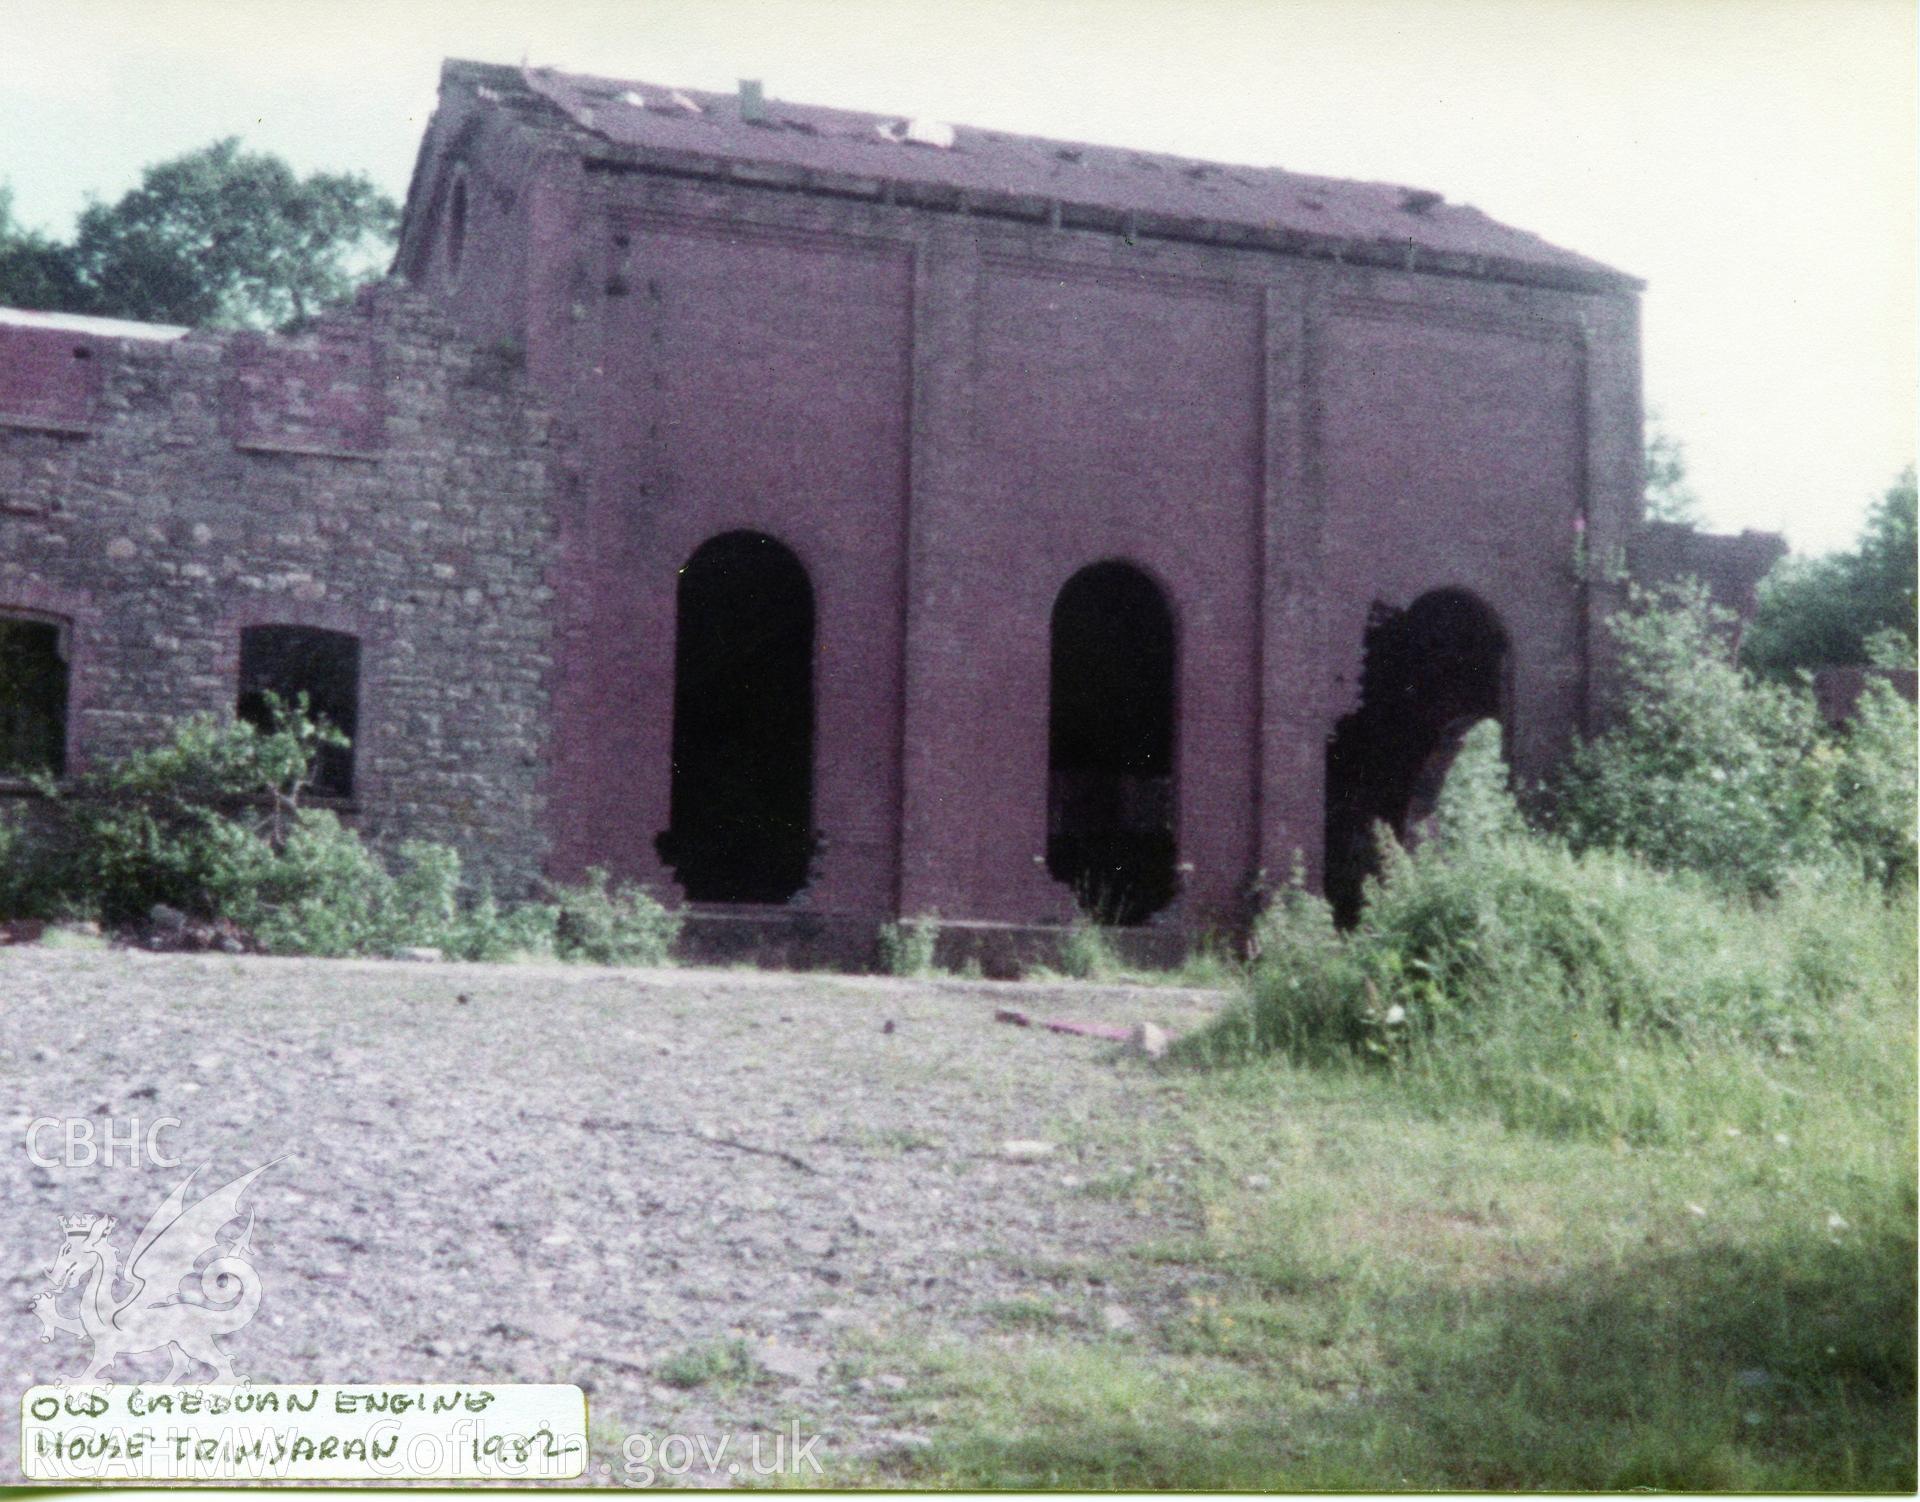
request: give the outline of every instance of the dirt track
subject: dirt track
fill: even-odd
[[[0,1176],[0,1372],[0,1476],[18,1478],[19,1389],[80,1374],[87,1348],[65,1333],[46,1344],[30,1307],[61,1240],[59,1214],[113,1214],[121,1250],[191,1166],[212,1186],[277,1157],[252,1192],[262,1303],[254,1321],[222,1341],[240,1373],[261,1381],[568,1381],[588,1387],[597,1455],[589,1481],[620,1480],[623,1435],[766,1429],[803,1414],[838,1459],[913,1443],[889,1409],[887,1376],[859,1377],[847,1353],[883,1349],[885,1340],[983,1329],[1063,1264],[1085,1264],[1182,1229],[1099,1186],[1179,1167],[1150,1160],[1135,1131],[1179,1082],[1109,1043],[995,1024],[996,1006],[1092,1019],[1188,1024],[1218,1004],[1215,993],[1066,984],[1044,986],[761,974],[243,959],[0,949],[0,1076],[9,1081]],[[26,1133],[37,1118],[121,1120],[177,1118],[158,1143],[180,1166],[32,1163]],[[660,1365],[679,1352],[738,1338],[771,1368],[754,1384],[673,1387]],[[112,1376],[158,1378],[164,1357],[124,1358]],[[1037,1162],[1009,1158],[1008,1139],[1053,1143]],[[59,1131],[41,1130],[41,1156],[66,1152]],[[1093,1294],[1084,1319],[1125,1318]]]

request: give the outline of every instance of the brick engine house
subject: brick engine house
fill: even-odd
[[[354,737],[320,785],[373,839],[443,838],[507,888],[600,865],[692,907],[696,932],[859,958],[887,918],[930,913],[982,942],[1068,921],[1078,907],[1170,937],[1241,928],[1258,884],[1300,862],[1339,901],[1352,902],[1372,821],[1405,827],[1464,724],[1497,717],[1520,778],[1540,778],[1597,711],[1600,623],[1652,531],[1642,528],[1638,282],[1433,194],[809,106],[518,68],[449,61],[414,174],[392,278],[299,335],[217,334],[0,312],[0,631],[27,666],[0,721],[0,755],[57,771],[154,736],[169,716],[300,688]]]

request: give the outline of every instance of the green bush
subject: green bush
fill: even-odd
[[[9,810],[0,814],[0,918],[53,919],[67,915],[63,910],[67,905],[60,872],[56,869],[45,839],[36,839],[27,822],[35,811],[30,807],[22,811]],[[91,909],[71,916],[90,917]]]
[[[938,915],[922,914],[912,919],[883,924],[878,932],[877,940],[881,966],[887,974],[902,977],[926,976],[933,970],[939,931]]]
[[[554,885],[549,890],[556,909],[556,950],[562,959],[604,964],[657,965],[666,963],[681,926],[681,918],[635,885],[610,885],[607,871],[593,866],[581,883],[569,886]]]
[[[1908,889],[1916,880],[1916,830],[1920,825],[1920,805],[1916,798],[1916,711],[1885,680],[1870,678],[1839,747],[1833,824],[1836,844],[1864,878],[1892,892]]]
[[[246,929],[267,952],[331,957],[388,953],[403,943],[396,919],[395,882],[373,853],[328,810],[299,809],[278,846],[255,840],[244,846],[250,855],[223,868],[223,883],[215,890],[212,912]]]
[[[1576,748],[1559,783],[1558,824],[1576,850],[1602,849],[1636,853],[1664,870],[1696,872],[1734,891],[1776,893],[1795,869],[1833,865],[1844,856],[1836,828],[1838,757],[1806,686],[1756,682],[1734,666],[1727,644],[1729,616],[1711,605],[1700,586],[1689,584],[1635,595],[1631,609],[1609,622],[1619,653],[1620,691],[1614,722],[1600,738]]]
[[[451,959],[494,960],[555,953],[608,963],[658,963],[677,930],[678,920],[638,891],[609,891],[602,872],[581,887],[555,889],[553,901],[501,906],[487,887],[465,894],[459,854],[445,845],[408,841],[391,869],[330,811],[302,806],[315,752],[333,736],[296,705],[278,707],[271,731],[207,715],[181,720],[163,744],[113,760],[61,789],[46,781],[32,819],[0,825],[0,914],[41,917],[97,916],[113,927],[136,925],[162,903],[194,918],[230,921],[267,952],[324,956],[388,955],[405,948],[434,948]]]
[[[82,904],[113,926],[141,920],[159,903],[205,919],[220,915],[223,898],[261,878],[295,823],[315,752],[336,734],[306,718],[302,705],[281,709],[272,732],[205,714],[183,719],[163,744],[120,757],[60,788],[43,779],[41,789],[48,801],[31,858],[45,900]]]
[[[559,908],[551,903],[526,902],[503,907],[497,902],[489,885],[482,885],[471,905],[462,908],[442,945],[449,958],[487,962],[550,956],[556,953]]]
[[[1340,934],[1324,901],[1296,884],[1280,893],[1260,923],[1248,997],[1185,1046],[1189,1056],[1213,1062],[1276,1052],[1307,1063],[1367,1058],[1400,1071],[1412,1089],[1498,1109],[1510,1123],[1548,1131],[1659,1138],[1680,1130],[1692,1095],[1671,1089],[1672,1076],[1710,1059],[1731,1077],[1761,1061],[1819,1047],[1862,990],[1896,984],[1898,919],[1869,887],[1840,875],[1793,880],[1777,898],[1754,902],[1689,874],[1659,872],[1629,853],[1572,850],[1552,837],[1529,833],[1489,795],[1502,784],[1496,737],[1475,732],[1441,800],[1440,836],[1410,855],[1392,845],[1356,930]]]
[[[471,902],[463,901],[459,853],[444,845],[415,841],[402,844],[393,873],[329,811],[301,809],[279,850],[219,898],[219,913],[249,932],[267,952],[321,956],[390,955],[408,948],[434,948],[451,960],[501,960],[553,953],[557,910],[548,904],[527,903],[503,911],[484,887]]]

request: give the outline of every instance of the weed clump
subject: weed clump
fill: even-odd
[[[1060,973],[1072,978],[1101,981],[1112,980],[1120,976],[1124,968],[1119,955],[1102,927],[1091,918],[1080,912],[1061,936],[1059,947]]]
[[[878,932],[877,943],[881,968],[889,975],[906,978],[926,976],[932,972],[939,933],[938,915],[927,913],[911,919],[883,924]]]
[[[607,871],[593,866],[578,885],[549,887],[555,910],[555,945],[560,958],[609,965],[664,965],[681,926],[681,919],[636,885],[610,883]]]
[[[732,1338],[688,1346],[665,1357],[656,1366],[655,1375],[664,1385],[681,1389],[691,1389],[712,1385],[727,1387],[749,1384],[759,1379],[762,1370],[744,1339]]]

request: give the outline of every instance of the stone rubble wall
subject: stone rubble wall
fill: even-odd
[[[467,345],[424,300],[387,283],[295,336],[200,332],[167,341],[0,324],[0,366],[37,377],[0,386],[0,613],[57,617],[69,627],[69,769],[160,739],[174,716],[234,710],[241,628],[282,623],[353,632],[362,643],[354,802],[343,812],[381,846],[416,837],[451,843],[504,894],[524,890],[542,867],[552,642],[554,463],[549,418],[528,396],[517,350]]]

